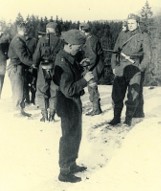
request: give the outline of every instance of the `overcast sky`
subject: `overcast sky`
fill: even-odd
[[[4,19],[6,21],[10,21],[8,20],[14,21],[16,16],[20,12],[25,18],[29,13],[29,15],[33,14],[41,17],[47,16],[48,18],[53,15],[53,19],[57,15],[64,20],[68,20],[77,21],[77,20],[84,21],[91,20],[89,21],[96,20],[101,20],[126,19],[127,15],[132,12],[137,14],[145,4],[146,0],[0,0],[0,19]],[[160,0],[148,0],[153,12],[155,13],[161,10],[161,5]]]

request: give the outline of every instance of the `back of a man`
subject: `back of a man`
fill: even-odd
[[[41,111],[42,116],[43,117],[39,120],[44,122],[50,120],[48,121],[53,121],[54,119],[55,112],[56,92],[57,87],[52,80],[54,72],[54,63],[56,55],[60,49],[61,49],[62,45],[60,38],[56,33],[57,27],[57,23],[53,22],[51,22],[47,24],[46,29],[46,35],[41,38],[40,39],[37,45],[33,58],[34,58],[35,66],[38,67],[38,72],[37,83],[36,88],[37,86],[36,93],[36,103],[39,107]],[[48,108],[49,110],[49,117],[48,114]]]

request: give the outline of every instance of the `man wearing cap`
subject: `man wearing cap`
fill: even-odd
[[[2,89],[3,87],[4,79],[6,71],[6,62],[8,58],[8,53],[9,45],[11,40],[9,34],[3,31],[3,27],[1,22],[0,24],[0,99],[1,97]]]
[[[93,109],[85,115],[95,116],[93,115],[98,115],[102,113],[100,102],[100,97],[97,84],[102,74],[104,68],[103,59],[103,52],[101,46],[101,44],[96,36],[91,34],[90,29],[90,27],[88,23],[81,23],[79,27],[79,28],[86,36],[86,42],[84,48],[83,47],[84,53],[84,57],[89,59],[90,63],[89,70],[93,72],[94,76],[94,79],[96,83],[94,84],[89,83],[88,86],[88,91],[90,96],[89,98],[92,104]]]
[[[13,100],[14,106],[18,109],[20,109],[20,115],[29,117],[32,115],[27,113],[24,110],[25,106],[24,93],[24,72],[25,66],[29,66],[29,67],[33,66],[32,56],[29,51],[25,41],[26,25],[25,23],[20,23],[17,27],[17,33],[18,33],[12,40],[9,47],[9,51],[8,55],[10,59],[10,62],[7,68],[9,77],[11,82]]]
[[[43,122],[48,121],[54,121],[55,111],[56,93],[57,87],[54,83],[52,79],[54,70],[53,72],[55,58],[62,45],[60,38],[57,33],[57,27],[58,29],[57,23],[53,22],[49,22],[46,26],[46,35],[39,39],[33,58],[35,63],[35,66],[38,67],[37,87],[36,94],[36,103],[39,107],[41,110],[42,118],[39,120]],[[49,109],[49,117],[48,114],[48,107]]]
[[[123,102],[127,89],[127,93],[126,110],[126,114],[124,123],[129,126],[131,126],[132,118],[135,117],[144,117],[143,109],[143,105],[142,90],[143,89],[142,74],[145,72],[146,68],[150,61],[151,52],[149,38],[146,33],[142,33],[139,29],[139,17],[134,14],[130,14],[127,19],[128,27],[128,32],[124,33],[117,41],[115,45],[114,51],[118,51],[120,54],[113,55],[111,62],[113,70],[115,77],[113,86],[112,95],[114,110],[114,118],[108,124],[115,126],[121,122],[121,114],[123,107]],[[137,113],[137,116],[134,115]]]
[[[62,137],[60,138],[59,149],[59,159],[60,173],[58,179],[64,182],[71,182],[73,183],[81,181],[81,178],[74,175],[74,173],[85,171],[86,167],[77,165],[76,161],[78,154],[82,133],[82,105],[80,97],[84,93],[83,88],[87,86],[87,84],[93,77],[92,72],[87,72],[82,78],[81,74],[82,70],[81,71],[80,64],[75,59],[77,54],[84,43],[86,39],[84,34],[78,30],[74,29],[63,33],[62,37],[64,40],[64,49],[59,51],[56,57],[55,66],[54,82],[57,84],[59,88],[57,94],[57,105],[56,107],[58,116],[60,116],[61,120]]]

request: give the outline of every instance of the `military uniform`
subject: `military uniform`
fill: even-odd
[[[10,40],[9,36],[7,36],[7,34],[2,33],[0,36],[0,99],[1,97],[2,89],[3,87],[4,79],[6,71],[6,61],[8,58],[8,51]]]
[[[36,86],[37,74],[37,70],[32,68],[32,69],[28,67],[26,67],[25,72],[25,89],[24,87],[25,91],[25,102],[29,104],[30,103],[36,104],[35,103]],[[33,37],[31,37],[27,35],[26,37],[25,35],[26,46],[27,44],[28,49],[31,54],[32,56],[36,48],[37,43],[37,39]],[[30,91],[31,93],[31,98],[30,95]]]
[[[144,72],[147,66],[150,61],[150,56],[151,54],[149,38],[147,34],[143,33],[142,33],[137,29],[133,31],[123,32],[122,31],[116,42],[114,50],[116,51],[120,51],[120,53],[123,53],[127,56],[129,56],[127,58],[123,56],[120,54],[120,57],[116,57],[119,55],[113,55],[112,58],[112,68],[115,69],[115,76],[112,93],[112,97],[114,106],[114,119],[109,123],[113,124],[114,121],[120,122],[121,110],[122,112],[123,105],[123,101],[126,93],[127,87],[128,89],[126,105],[126,114],[125,123],[129,125],[131,125],[131,121],[137,108],[140,105],[139,100],[140,94],[142,94],[141,90],[142,86],[141,72]],[[136,63],[132,64],[129,60],[129,58],[133,60]]]
[[[60,169],[59,180],[66,182],[77,182],[81,180],[80,178],[73,175],[73,173],[85,170],[87,168],[76,165],[76,161],[78,154],[80,143],[82,135],[82,105],[80,97],[84,92],[83,88],[87,86],[87,81],[81,75],[81,68],[79,64],[76,60],[76,55],[71,55],[65,48],[62,50],[60,50],[56,57],[55,63],[54,82],[58,85],[57,98],[56,110],[58,115],[61,119],[61,123],[62,135],[60,139],[59,148],[59,163]],[[85,41],[85,36],[78,30],[74,29],[63,33],[62,37],[66,43],[79,45],[83,44]],[[65,44],[66,47],[69,46]]]
[[[24,97],[24,73],[25,65],[31,67],[33,63],[32,60],[32,56],[28,50],[24,37],[19,35],[16,35],[12,40],[9,47],[9,51],[8,55],[10,59],[10,61],[7,70],[8,70],[8,74],[11,82],[13,101],[15,107],[18,108],[20,107],[22,110],[25,106]]]
[[[83,49],[84,51],[84,57],[89,58],[90,62],[89,70],[93,72],[94,76],[94,81],[97,82],[98,82],[100,78],[103,73],[104,66],[103,61],[103,52],[101,46],[101,44],[96,36],[92,35],[89,33],[86,38],[86,42]],[[93,110],[90,112],[86,114],[91,116],[100,114],[102,112],[100,104],[100,96],[98,90],[98,85],[92,86],[91,87],[89,83],[88,87],[88,91],[90,96],[89,98],[92,103],[93,107]],[[90,29],[87,23],[84,24],[81,24],[82,31],[83,30]]]
[[[55,114],[55,110],[56,94],[57,87],[52,80],[54,72],[53,74],[54,63],[57,52],[61,49],[62,45],[60,38],[53,33],[50,33],[40,39],[37,45],[33,58],[34,58],[35,66],[38,67],[38,74],[36,88],[37,86],[36,93],[36,104],[40,107],[41,111],[43,117],[41,121],[49,120],[48,119],[48,113],[47,109],[49,108],[50,110],[50,114],[49,118],[53,118]],[[47,65],[44,65],[46,61],[49,65],[49,69]]]

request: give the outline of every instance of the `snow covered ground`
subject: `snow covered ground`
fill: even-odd
[[[78,164],[85,164],[89,169],[83,173],[79,173],[76,175],[82,177],[82,182],[74,184],[58,182],[57,177],[59,172],[58,161],[58,151],[59,139],[61,135],[60,126],[60,120],[56,115],[56,122],[52,123],[42,123],[39,121],[40,117],[40,111],[34,106],[30,106],[26,107],[26,111],[32,113],[32,118],[21,118],[14,115],[11,106],[11,93],[8,78],[5,78],[5,85],[2,97],[0,101],[0,191],[90,191],[137,191],[161,191],[161,88],[157,87],[153,89],[149,89],[149,87],[144,87],[145,107],[146,116],[143,120],[133,119],[133,126],[129,128],[121,126],[116,128],[108,127],[107,122],[112,118],[113,114],[111,103],[111,86],[99,86],[103,114],[97,116],[91,117],[83,115],[83,135],[78,160]],[[82,98],[84,113],[90,106],[87,92]],[[123,122],[125,110],[123,111],[122,120]]]

